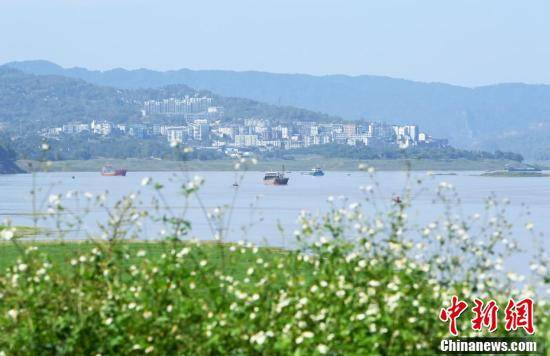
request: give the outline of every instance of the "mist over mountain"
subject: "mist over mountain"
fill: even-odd
[[[500,149],[517,151],[533,158],[550,158],[550,146],[546,137],[550,130],[550,85],[504,84],[470,88],[438,83],[426,83],[368,75],[354,77],[341,75],[316,76],[296,74],[277,74],[261,72],[241,72],[214,70],[193,70],[185,69],[163,72],[144,69],[133,70],[117,69],[105,71],[94,71],[81,68],[64,68],[47,61],[8,62],[7,66],[38,75],[52,74],[81,79],[94,84],[124,89],[155,88],[176,84],[184,84],[196,89],[211,91],[222,96],[241,97],[276,105],[286,105],[339,116],[345,119],[364,119],[397,123],[416,123],[434,136],[449,138],[452,144],[459,147],[487,149]]]

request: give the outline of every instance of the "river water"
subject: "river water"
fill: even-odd
[[[429,175],[424,172],[415,172],[410,176],[405,172],[379,172],[372,178],[365,172],[326,172],[325,177],[314,177],[296,172],[289,173],[290,180],[288,186],[267,186],[262,183],[263,172],[251,172],[243,173],[225,172],[131,172],[125,177],[102,177],[98,173],[68,172],[38,173],[34,179],[31,174],[15,175],[0,175],[0,216],[12,219],[17,225],[32,225],[33,200],[31,193],[34,185],[37,189],[36,211],[46,212],[49,195],[54,194],[65,194],[70,191],[88,192],[94,195],[109,191],[107,205],[112,206],[115,201],[128,194],[139,192],[140,207],[150,209],[151,198],[157,194],[151,187],[140,185],[144,177],[151,177],[164,185],[162,192],[169,206],[177,211],[185,205],[185,199],[180,193],[181,183],[196,176],[204,178],[204,184],[198,194],[201,203],[208,209],[226,205],[235,207],[231,222],[231,239],[239,239],[242,226],[254,225],[247,238],[253,241],[266,241],[274,246],[281,243],[277,224],[290,233],[296,228],[297,217],[301,210],[316,212],[327,211],[327,198],[331,195],[337,201],[346,196],[350,202],[363,202],[364,194],[359,187],[373,186],[376,191],[374,200],[379,209],[389,206],[394,196],[402,196],[404,187],[410,182],[419,178],[424,181],[420,189],[413,183],[414,197],[412,207],[408,212],[409,218],[421,225],[439,218],[443,209],[443,204],[435,202],[437,186],[444,181],[454,186],[462,202],[456,211],[466,216],[484,211],[485,199],[492,195],[510,200],[508,215],[511,220],[523,225],[529,221],[534,223],[537,230],[546,231],[550,226],[550,178],[534,178],[480,177],[478,172],[461,172],[454,175]],[[198,200],[193,197],[190,201],[187,216],[192,223],[194,234],[201,238],[211,238],[206,218]],[[102,209],[96,208],[85,218],[85,226],[92,232],[98,221],[104,221],[106,216]],[[153,238],[156,231],[152,224],[144,226],[144,238]],[[75,210],[74,199],[63,199],[63,203]],[[237,181],[241,181],[238,189],[232,186]],[[52,224],[42,220],[39,224]],[[81,198],[80,209],[85,205]],[[366,204],[367,211],[372,207]]]
[[[267,186],[262,184],[263,172],[247,172],[241,177],[241,173],[229,172],[131,172],[125,177],[102,177],[98,173],[68,172],[55,172],[33,175],[0,175],[0,217],[11,219],[14,225],[33,225],[32,211],[46,212],[50,194],[65,194],[69,191],[80,191],[98,195],[105,191],[110,192],[106,205],[112,207],[115,201],[125,195],[138,191],[141,209],[152,211],[151,198],[157,195],[151,186],[141,186],[144,177],[153,177],[153,181],[163,183],[163,198],[175,213],[181,212],[187,204],[180,192],[182,182],[195,176],[204,177],[204,184],[198,194],[200,200],[195,197],[189,199],[186,216],[192,223],[192,234],[200,239],[213,239],[212,231],[202,207],[209,210],[226,205],[234,207],[226,239],[231,241],[246,240],[254,243],[287,247],[291,245],[299,211],[306,210],[314,213],[326,211],[328,207],[327,198],[332,195],[338,205],[341,197],[348,197],[348,203],[364,201],[364,193],[360,190],[361,186],[373,186],[376,192],[374,203],[365,204],[365,210],[383,209],[392,203],[392,197],[403,195],[403,190],[407,183],[419,178],[425,181],[421,188],[415,188],[413,204],[408,212],[409,220],[420,226],[440,218],[445,206],[436,201],[436,189],[441,182],[447,182],[455,186],[462,203],[454,210],[466,218],[475,213],[483,213],[485,199],[494,193],[499,199],[507,198],[511,201],[507,211],[508,218],[515,223],[514,235],[526,249],[531,249],[530,236],[524,225],[531,222],[538,233],[546,231],[550,226],[550,178],[533,178],[481,177],[479,172],[459,172],[455,175],[429,175],[425,172],[414,172],[411,177],[405,172],[377,172],[374,179],[364,172],[326,172],[325,177],[315,177],[295,172],[289,174],[290,180],[288,186]],[[89,234],[98,235],[97,222],[106,222],[107,214],[104,208],[95,207],[85,216],[82,228],[68,233],[67,238],[78,239],[84,238]],[[163,228],[161,223],[144,220],[139,238],[146,239],[156,239]],[[79,200],[63,198],[63,203],[73,212],[83,212],[86,200],[83,196]],[[55,226],[54,220],[39,220],[38,225],[51,229]],[[30,191],[36,186],[37,196],[35,209]],[[237,181],[241,181],[237,189],[232,185]],[[547,238],[544,245],[549,246]]]

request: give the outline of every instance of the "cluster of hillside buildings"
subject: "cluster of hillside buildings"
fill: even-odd
[[[144,117],[151,116],[168,116],[181,117],[185,119],[199,119],[204,118],[215,119],[219,119],[223,118],[223,107],[212,106],[213,99],[209,97],[193,97],[187,96],[183,98],[171,98],[159,100],[148,100],[144,102],[141,112]]]
[[[239,150],[259,149],[263,151],[272,150],[287,150],[332,143],[352,145],[361,144],[376,147],[393,146],[403,148],[420,145],[428,145],[436,147],[446,146],[448,141],[434,138],[421,131],[417,125],[393,125],[379,122],[345,123],[322,123],[306,121],[283,124],[260,118],[250,118],[234,120],[228,120],[223,117],[223,108],[212,106],[212,99],[205,97],[187,97],[180,99],[170,99],[146,101],[143,106],[142,115],[154,122],[151,118],[162,118],[156,121],[172,123],[117,124],[104,120],[87,123],[79,122],[68,123],[60,127],[42,129],[41,135],[51,138],[59,138],[63,135],[89,134],[107,137],[112,136],[130,136],[140,139],[164,137],[167,143],[178,143],[191,145],[197,147],[228,148]]]

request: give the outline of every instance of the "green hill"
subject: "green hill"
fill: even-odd
[[[107,120],[116,123],[144,123],[141,111],[143,101],[190,95],[212,96],[214,105],[224,106],[226,118],[259,117],[285,122],[314,120],[323,121],[334,119],[327,115],[293,107],[271,105],[248,99],[219,96],[206,91],[198,91],[183,85],[171,85],[159,88],[139,89],[119,89],[91,84],[82,80],[53,75],[36,75],[5,67],[0,67],[0,132],[9,139],[13,148],[17,150],[19,159],[87,159],[93,157],[154,157],[164,156],[171,152],[164,138],[141,140],[130,137],[113,137],[102,139],[83,134],[50,141],[51,150],[45,155],[39,150],[43,138],[37,133],[41,128],[58,127],[70,122],[90,122],[94,120]],[[7,172],[16,169],[4,161],[2,170]],[[201,152],[196,155],[200,158],[212,158],[208,152]],[[162,120],[179,120],[167,118],[157,119]]]
[[[255,116],[280,120],[315,120],[322,121],[330,119],[328,115],[291,107],[277,106],[258,102],[253,100],[215,95],[206,91],[198,91],[183,85],[171,85],[160,88],[148,89],[119,89],[91,84],[79,79],[68,78],[54,75],[35,75],[0,66],[0,121],[6,130],[20,134],[47,126],[53,126],[74,121],[109,120],[118,123],[141,121],[141,105],[144,100],[199,94],[213,96],[215,105],[224,106],[228,117],[244,117]]]
[[[7,174],[20,173],[24,172],[15,164],[16,155],[14,151],[2,144],[2,142],[0,139],[0,174]]]
[[[436,136],[449,138],[454,146],[470,148],[512,150],[534,157],[548,154],[550,146],[545,138],[550,134],[550,85],[504,84],[470,88],[438,83],[425,83],[386,77],[364,75],[355,77],[339,75],[316,76],[296,74],[279,74],[260,72],[241,72],[214,70],[181,70],[161,72],[144,69],[134,70],[117,69],[105,71],[94,71],[81,68],[64,68],[46,61],[10,62],[7,66],[37,74],[54,74],[83,79],[91,83],[126,89],[153,88],[176,84],[185,84],[194,88],[211,91],[220,95],[246,98],[275,105],[286,105],[343,117],[347,119],[366,119],[379,121],[415,123]]]

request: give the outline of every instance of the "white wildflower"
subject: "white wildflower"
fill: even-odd
[[[176,255],[177,258],[181,258],[186,255],[190,252],[190,249],[186,247],[185,248],[181,248],[183,249]]]
[[[314,337],[314,333],[310,331],[306,331],[302,333],[302,337],[305,338],[312,338]]]
[[[321,354],[326,354],[328,352],[328,348],[327,346],[323,344],[319,344],[317,347],[317,351]]]
[[[5,229],[1,231],[0,232],[0,236],[5,240],[10,240],[14,237],[14,233],[13,229]]]
[[[12,309],[8,311],[7,314],[11,319],[16,320],[18,315],[18,311],[14,309]]]
[[[266,340],[267,336],[265,332],[261,331],[255,334],[250,337],[250,341],[251,343],[255,343],[259,345],[262,345]]]
[[[144,177],[141,181],[141,185],[144,186],[145,186],[149,185],[152,179],[149,177]]]

